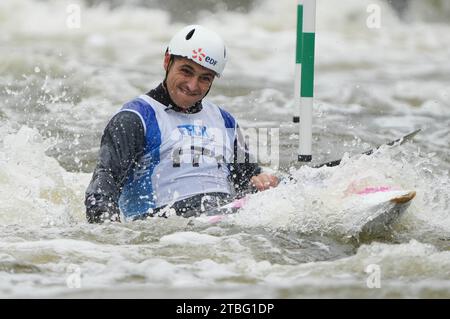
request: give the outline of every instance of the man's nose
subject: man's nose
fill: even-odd
[[[199,82],[197,77],[195,76],[191,77],[190,77],[187,82],[187,85],[190,91],[196,91],[199,85]]]

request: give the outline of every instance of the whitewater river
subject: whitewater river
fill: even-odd
[[[315,169],[295,163],[299,132],[291,117],[296,113],[293,101],[296,1],[190,1],[146,1],[131,1],[126,7],[118,1],[64,1],[4,0],[0,1],[0,213],[0,298],[26,297],[249,298],[372,298],[450,298],[450,181],[449,177],[450,103],[450,10],[446,1],[434,1],[434,7],[424,1],[411,1],[400,17],[385,1],[342,0],[318,0],[313,138],[313,163],[346,157],[340,167]],[[234,114],[243,127],[278,132],[280,148],[278,160],[262,163],[268,169],[297,177],[296,181],[257,195],[247,210],[225,223],[213,224],[177,217],[122,224],[92,225],[85,222],[84,193],[94,168],[102,131],[113,114],[127,101],[155,87],[163,77],[162,56],[170,37],[184,25],[195,21],[221,33],[228,47],[229,61],[223,77],[216,80],[208,98]],[[355,181],[414,190],[418,193],[410,207],[393,228],[377,238],[354,236],[355,223],[341,209],[344,191]],[[413,143],[382,149],[373,156],[351,156],[404,135],[421,127]],[[369,4],[380,12],[379,28],[368,28]],[[78,9],[80,20],[72,19]]]

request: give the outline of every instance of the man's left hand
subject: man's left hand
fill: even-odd
[[[270,188],[273,188],[277,186],[279,182],[277,177],[276,176],[264,173],[252,177],[250,183],[251,181],[251,185],[258,189],[258,191],[262,191],[266,190]]]

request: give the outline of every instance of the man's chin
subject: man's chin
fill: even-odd
[[[185,110],[188,109],[194,105],[195,105],[195,103],[199,100],[195,100],[193,101],[183,101],[179,103],[176,102],[179,107]]]

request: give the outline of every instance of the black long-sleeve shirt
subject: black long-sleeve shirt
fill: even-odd
[[[104,219],[119,220],[119,214],[118,201],[129,171],[137,165],[140,158],[143,154],[145,143],[144,128],[142,122],[137,114],[130,112],[119,112],[108,123],[103,134],[97,164],[90,183],[86,191],[85,202],[87,218],[89,222],[100,222]],[[242,143],[236,139],[234,143],[235,155],[234,163],[230,163],[230,177],[237,195],[240,196],[249,191],[250,187],[249,183],[252,176],[258,175],[262,170],[256,163],[250,163],[250,155],[245,149],[245,163],[238,163],[237,159],[238,149]],[[171,100],[163,84],[160,85],[146,94],[171,109],[177,111],[181,111]],[[199,112],[202,108],[201,100],[188,110],[189,114]]]

